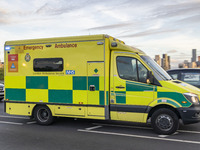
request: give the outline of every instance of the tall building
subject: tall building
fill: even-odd
[[[200,68],[200,56],[198,56],[198,61],[196,63],[198,68]]]
[[[172,69],[171,68],[170,55],[169,57],[168,55],[168,69]]]
[[[161,66],[164,70],[167,70],[171,68],[170,61],[170,56],[167,56],[167,54],[163,54],[163,58],[160,57],[160,55],[155,55],[155,59],[154,59],[157,64]]]
[[[196,54],[196,49],[192,49],[192,55],[191,62],[196,62],[197,55]]]
[[[161,60],[160,55],[155,55],[155,59],[154,59],[156,63],[157,61],[157,64],[161,66]]]
[[[168,70],[169,68],[169,60],[167,54],[163,54],[163,57],[161,62],[163,63],[161,65],[164,70]]]
[[[196,62],[193,62],[189,63],[189,68],[197,68],[197,63]]]

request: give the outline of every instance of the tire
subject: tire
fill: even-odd
[[[53,123],[54,119],[54,117],[53,117],[50,109],[46,106],[36,106],[35,110],[34,111],[34,117],[38,124],[43,125],[49,125]]]
[[[169,109],[165,108],[163,108],[156,110],[152,115],[151,120],[151,124],[154,131],[159,134],[165,135],[169,135],[175,133],[179,127],[179,119],[176,113],[173,111]]]

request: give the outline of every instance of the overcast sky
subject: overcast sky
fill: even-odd
[[[30,39],[37,38],[58,37],[79,35],[100,34],[107,34],[122,40],[127,44],[138,48],[142,50],[153,58],[157,54],[161,54],[166,53],[171,56],[172,67],[176,68],[178,63],[182,62],[186,59],[191,60],[192,49],[197,49],[197,55],[200,55],[200,0],[0,0],[0,59],[3,60],[3,51],[5,41],[11,40]]]

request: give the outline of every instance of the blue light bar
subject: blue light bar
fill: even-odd
[[[5,46],[5,50],[8,51],[6,50],[11,50],[11,47],[9,46]]]

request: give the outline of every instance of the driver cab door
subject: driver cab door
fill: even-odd
[[[146,66],[145,66],[137,55],[128,53],[112,52],[111,77],[112,75],[111,82],[111,102],[110,100],[111,106],[111,119],[118,120],[128,121],[141,122],[146,122],[145,118],[147,117],[147,113],[146,115],[145,112],[149,103],[153,100],[155,86],[153,85],[147,84],[147,78],[148,70]]]

